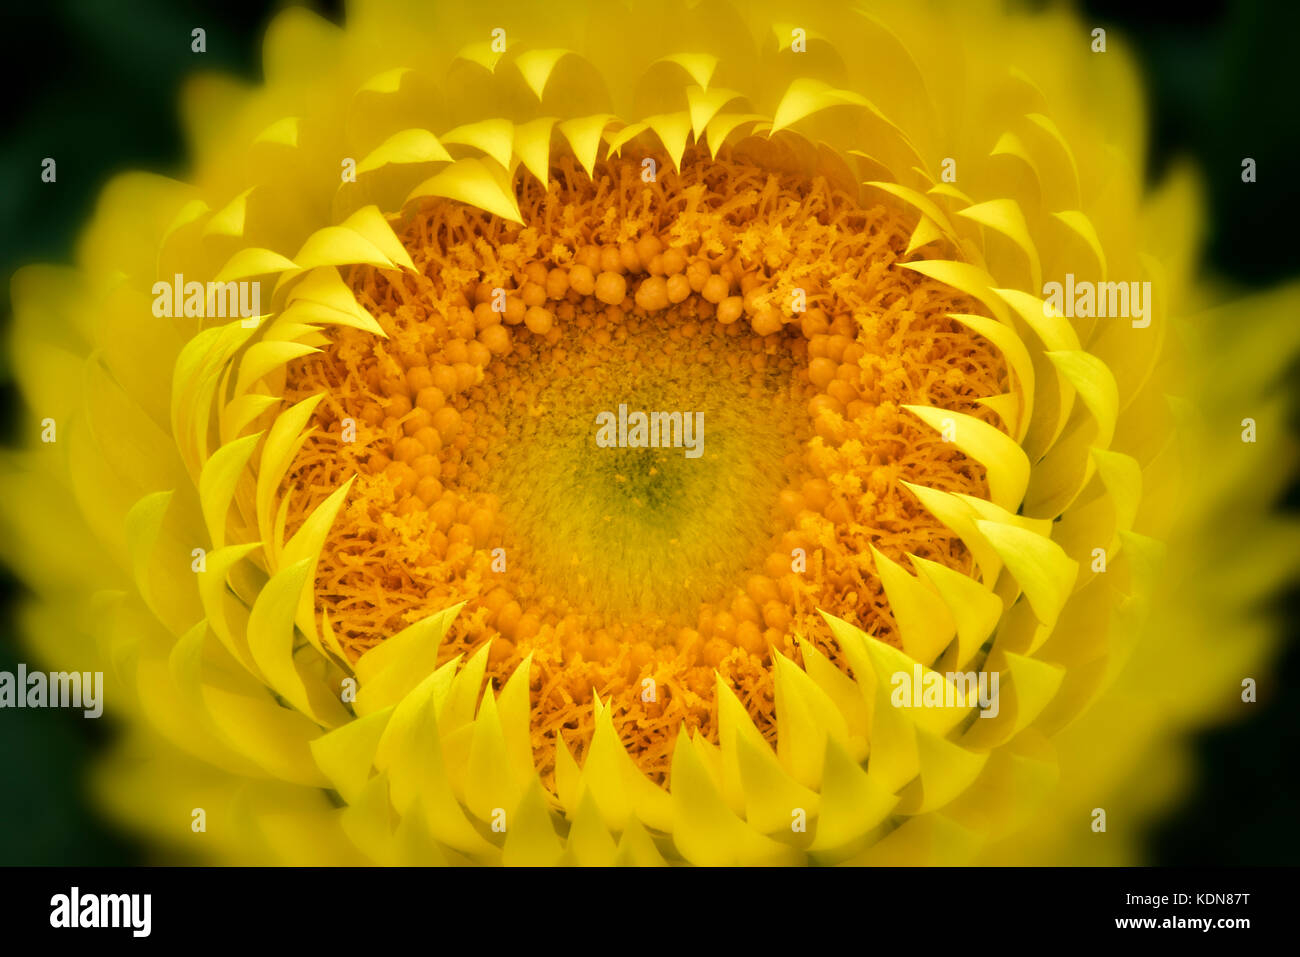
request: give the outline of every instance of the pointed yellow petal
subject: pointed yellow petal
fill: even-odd
[[[342,279],[336,267],[328,266],[313,269],[301,274],[298,280],[288,292],[286,313],[312,305],[329,310],[329,314],[340,314],[349,317],[350,321],[334,318],[328,320],[317,318],[326,314],[309,310],[304,312],[304,322],[329,321],[335,324],[349,325],[383,338],[388,336],[371,315],[357,301],[352,291]]]
[[[532,657],[530,653],[519,665],[503,687],[496,704],[506,744],[506,750],[511,767],[519,782],[526,782],[536,775],[530,732],[530,720],[531,714],[529,690]]]
[[[558,128],[570,145],[577,159],[589,176],[593,175],[602,135],[605,127],[616,118],[606,113],[597,115],[567,120],[558,124]]]
[[[380,774],[369,779],[341,811],[340,823],[344,831],[355,846],[369,856],[377,864],[386,865],[394,861],[393,847],[392,812],[389,799],[389,788],[386,775]]]
[[[320,351],[310,346],[297,342],[275,341],[261,341],[249,347],[239,364],[239,373],[234,393],[236,397],[242,396],[262,379],[296,359]]]
[[[834,703],[843,716],[849,734],[848,753],[865,758],[870,730],[870,719],[866,700],[859,685],[807,640],[799,637],[798,641],[805,672]]]
[[[1066,352],[1046,352],[1047,357],[1075,389],[1080,399],[1092,415],[1098,426],[1098,433],[1095,444],[1103,448],[1108,447],[1112,441],[1119,409],[1119,393],[1113,374],[1101,360],[1084,351],[1074,350]]]
[[[391,262],[413,271],[415,266],[404,246],[393,231],[391,225],[376,205],[368,205],[352,213],[341,225],[359,235]],[[307,265],[301,261],[299,265]]]
[[[973,417],[943,409],[904,404],[904,407],[941,434],[946,430],[952,437],[952,444],[984,466],[986,470],[991,501],[1013,512],[1019,507],[1029,483],[1031,470],[1030,461],[1015,440],[999,430]]]
[[[301,401],[279,415],[268,433],[260,459],[256,491],[256,513],[260,537],[268,544],[268,550],[275,552],[277,548],[272,521],[272,512],[278,488],[306,437],[304,430],[315,408],[323,397],[323,393]]]
[[[1029,266],[1030,290],[1036,291],[1042,288],[1042,270],[1037,248],[1029,232],[1022,210],[1017,202],[1010,198],[1000,198],[961,209],[957,214],[996,231],[1009,238],[1024,252]]]
[[[683,858],[698,866],[726,866],[760,864],[797,864],[802,855],[793,848],[780,844],[748,827],[728,809],[717,792],[712,778],[682,729],[675,746],[671,774],[671,793],[674,815],[672,841]]]
[[[691,129],[697,141],[702,140],[708,125],[727,104],[741,96],[737,91],[725,89],[706,90],[703,86],[694,86],[687,89],[688,108],[690,117]]]
[[[816,816],[820,809],[820,799],[817,793],[797,783],[782,767],[764,741],[761,747],[741,735],[736,740],[736,755],[745,796],[745,819],[750,826],[765,834],[790,833],[797,814],[805,821]]]
[[[295,619],[296,624],[322,654],[326,653],[321,641],[314,614],[316,606],[315,593],[315,580],[320,554],[337,515],[351,488],[354,478],[350,478],[314,510],[283,548],[279,560],[282,565],[287,566],[304,560],[308,562],[307,585],[303,590]]]
[[[327,265],[364,264],[390,270],[395,264],[376,245],[360,234],[343,226],[330,226],[318,230],[310,236],[293,258],[301,269]]]
[[[872,545],[871,550],[877,571],[899,630],[904,650],[908,655],[925,665],[932,665],[956,634],[956,620],[945,602],[924,580],[913,576],[878,550]]]
[[[942,230],[943,235],[954,238],[955,232],[948,218],[938,205],[923,193],[901,184],[884,181],[870,181],[863,185],[876,188],[891,195],[916,209],[924,218],[928,219]]]
[[[197,574],[199,592],[209,625],[232,656],[257,678],[264,680],[247,646],[246,629],[247,608],[233,595],[226,582],[231,567],[261,546],[258,542],[213,550],[206,557],[206,570]],[[229,619],[232,612],[242,614],[240,620],[233,625]]]
[[[128,551],[131,557],[133,576],[141,597],[152,611],[157,608],[153,595],[152,565],[154,553],[174,492],[166,491],[147,495],[136,502],[125,517],[125,529]]]
[[[1033,362],[1022,340],[1013,327],[985,317],[965,314],[951,314],[951,318],[992,342],[1002,354],[1018,386],[1018,395],[1022,404],[1015,435],[1017,441],[1022,441],[1032,418],[1035,384]]]
[[[1005,655],[1008,671],[1000,676],[996,708],[991,707],[983,712],[960,740],[963,747],[976,750],[988,750],[1002,744],[1027,727],[1040,716],[1060,688],[1066,673],[1064,668],[1032,658],[1008,652]]]
[[[484,678],[490,646],[490,641],[472,655],[465,665],[456,675],[438,713],[445,735],[457,729],[470,724],[477,709],[484,686]]]
[[[938,736],[945,735],[967,718],[978,702],[976,687],[961,687],[949,677],[917,662],[903,652],[874,638],[868,637],[867,647],[878,682],[878,689],[886,694],[890,709],[921,729]],[[927,703],[927,694],[930,690],[942,700],[937,704]],[[873,750],[878,735],[873,731]],[[875,717],[878,722],[881,716],[878,712]],[[919,686],[917,680],[918,671],[920,676]]]
[[[555,776],[555,789],[561,805],[569,814],[575,814],[585,792],[582,780],[582,773],[561,735],[557,742],[557,750]]]
[[[465,802],[470,811],[482,820],[492,820],[495,811],[514,808],[524,792],[510,765],[505,736],[500,723],[495,697],[490,688],[484,694],[479,713],[474,722],[465,783]]]
[[[999,555],[1023,591],[1038,621],[1047,629],[1053,627],[1074,586],[1078,565],[1051,539],[1012,525],[986,521],[978,521],[980,531]]]
[[[820,785],[826,737],[831,736],[842,744],[847,744],[849,736],[844,716],[830,699],[805,672],[778,651],[774,656],[776,709],[778,728],[778,757],[782,765],[797,782],[815,791]]]
[[[1095,257],[1099,267],[1102,281],[1105,281],[1107,274],[1107,261],[1104,248],[1093,224],[1086,214],[1078,210],[1066,210],[1052,213],[1052,216],[1064,224],[1075,234],[1082,239]]]
[[[584,795],[573,818],[566,849],[578,866],[592,866],[605,867],[613,865],[617,859],[618,849],[613,838],[605,827],[601,815],[590,794]]]
[[[700,87],[707,91],[718,62],[718,58],[710,54],[696,53],[677,53],[662,58],[659,62],[671,62],[681,66]]]
[[[743,125],[754,123],[761,123],[765,118],[760,114],[719,113],[709,123],[706,130],[706,136],[711,156],[716,157],[718,151],[726,142],[733,132]]]
[[[679,168],[691,131],[691,120],[689,114],[685,112],[648,117],[644,122],[659,138],[674,166]]]
[[[920,764],[920,778],[903,793],[898,809],[901,814],[923,814],[942,808],[972,785],[983,769],[989,757],[988,753],[971,752],[923,729],[918,729],[917,741]]]
[[[348,719],[339,699],[316,687],[309,687],[296,667],[294,659],[294,630],[293,621],[312,561],[304,560],[284,568],[273,576],[264,587],[253,606],[247,626],[250,652],[273,689],[304,714],[322,723],[336,727]]]
[[[406,198],[407,202],[420,197],[433,196],[457,200],[513,222],[523,223],[516,201],[506,182],[503,171],[495,171],[481,160],[471,158],[457,161],[417,186]]]
[[[779,103],[772,121],[772,133],[777,132],[814,113],[836,106],[850,105],[868,107],[870,102],[861,95],[848,90],[836,89],[822,81],[811,78],[798,78],[790,84]]]
[[[608,827],[615,831],[622,830],[633,814],[647,824],[660,829],[667,829],[672,818],[667,795],[644,776],[624,748],[613,725],[610,711],[606,708],[596,715],[596,728],[582,774],[582,788],[592,795]]]
[[[514,139],[514,151],[526,168],[544,185],[549,179],[549,163],[551,135],[556,120],[552,117],[542,117],[520,125],[515,128]]]
[[[921,216],[909,239],[904,254],[909,256],[922,247],[943,238],[943,232],[932,219],[926,216]]]
[[[221,283],[246,279],[266,274],[280,273],[297,268],[297,264],[292,260],[271,250],[262,248],[244,248],[235,253],[217,273],[213,281]]]
[[[354,667],[360,686],[354,708],[359,715],[374,713],[404,698],[437,669],[438,650],[450,624],[463,606],[463,601],[411,625],[368,650],[358,659]]]
[[[392,712],[391,707],[346,723],[311,742],[311,750],[316,762],[346,802],[351,805],[358,800],[370,780],[377,748]]]
[[[211,215],[205,224],[202,232],[204,236],[216,235],[229,236],[242,236],[244,232],[248,196],[254,188],[250,187],[237,195],[224,207]]]
[[[821,793],[822,808],[817,821],[815,837],[810,849],[814,852],[840,857],[849,856],[862,848],[854,846],[886,818],[899,801],[895,794],[881,786],[877,778],[867,774],[838,744],[828,738],[824,777]]]
[[[256,445],[260,442],[263,433],[257,433],[222,446],[203,466],[199,483],[199,491],[201,507],[213,546],[218,549],[224,546],[228,512],[238,482]]]
[[[359,175],[391,164],[408,164],[443,161],[451,163],[452,157],[433,133],[427,130],[415,128],[403,130],[393,134],[361,160],[355,169]]]
[[[494,856],[497,852],[470,823],[451,789],[444,762],[443,746],[436,713],[435,686],[440,679],[439,673],[431,674],[396,705],[376,751],[376,768],[388,773],[393,804],[400,814],[422,811],[430,833],[440,842],[463,852],[476,855]]]
[[[980,517],[966,501],[954,494],[905,482],[902,483],[938,521],[956,533],[973,555],[985,583],[991,586],[995,582],[1002,567],[1001,559],[979,532],[975,522]]]
[[[563,852],[563,847],[554,829],[551,813],[546,803],[540,784],[535,783],[527,791],[507,824],[507,834],[502,860],[507,866],[552,866],[558,862]]]
[[[926,579],[944,601],[955,620],[958,639],[955,666],[961,668],[967,664],[992,633],[1003,612],[1003,600],[974,579],[939,563],[909,555],[921,578]]]
[[[299,711],[285,707],[263,688],[251,694],[214,681],[210,675],[203,687],[204,703],[226,740],[273,776],[310,787],[329,787],[329,781],[316,765],[309,748],[310,741],[321,735],[319,726]]]
[[[458,127],[443,134],[441,138],[443,142],[471,146],[482,151],[497,162],[503,168],[508,168],[513,151],[513,125],[510,121],[502,119],[489,119]]]
[[[659,851],[650,835],[637,819],[633,818],[621,836],[618,846],[616,866],[653,867],[667,866],[667,862]]]
[[[547,49],[530,50],[520,54],[515,60],[515,64],[524,78],[527,84],[537,97],[539,102],[543,99],[545,88],[554,70],[562,58],[574,52],[560,47]]]

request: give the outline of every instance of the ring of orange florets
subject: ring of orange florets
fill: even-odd
[[[807,181],[738,160],[689,155],[682,168],[646,185],[634,159],[602,163],[591,178],[562,160],[547,188],[523,175],[516,185],[523,226],[445,200],[424,205],[399,234],[417,267],[415,275],[358,267],[349,282],[389,339],[343,328],[323,352],[292,364],[288,399],[324,392],[313,432],[286,481],[302,493],[291,512],[290,529],[354,472],[359,479],[321,554],[316,590],[350,656],[357,656],[410,622],[457,601],[467,601],[442,650],[447,657],[493,642],[487,672],[498,686],[530,655],[535,749],[545,777],[560,735],[579,756],[593,733],[593,691],[611,706],[628,750],[648,774],[663,780],[681,722],[716,737],[715,670],[735,688],[763,734],[775,736],[771,650],[797,658],[800,635],[847,669],[817,612],[821,608],[895,644],[896,627],[869,556],[871,545],[897,561],[910,552],[968,572],[970,559],[957,537],[925,512],[901,481],[984,496],[983,470],[900,408],[907,403],[938,406],[999,423],[977,400],[1006,391],[1006,370],[993,347],[946,316],[980,307],[951,290],[899,267],[910,234],[900,214],[883,206],[866,209],[822,180]],[[531,400],[517,370],[654,337],[677,362],[706,354],[758,396],[777,379],[799,412],[789,417],[785,483],[770,503],[770,537],[726,589],[700,602],[694,614],[615,616],[539,585],[521,561],[503,575],[493,570],[493,547],[510,536],[508,510],[486,477],[501,466],[501,403]],[[339,440],[345,417],[359,424],[355,444]],[[644,700],[645,678],[655,681],[655,700]]]

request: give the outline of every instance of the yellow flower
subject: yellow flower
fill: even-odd
[[[128,173],[109,185],[71,269],[36,267],[15,276],[15,369],[31,412],[31,443],[3,469],[6,558],[33,588],[23,627],[44,661],[109,674],[106,706],[127,731],[97,783],[112,812],[171,847],[210,860],[305,863],[881,863],[1132,860],[1140,827],[1180,787],[1184,730],[1219,715],[1272,646],[1272,628],[1249,609],[1296,565],[1295,545],[1266,513],[1285,448],[1279,405],[1267,392],[1296,343],[1282,325],[1294,292],[1204,313],[1211,292],[1194,283],[1199,196],[1187,169],[1143,195],[1143,115],[1130,60],[1068,13],[1012,17],[993,4],[798,5],[507,3],[471,11],[379,0],[353,6],[343,29],[291,8],[269,26],[262,89],[204,76],[186,90],[191,182]]]

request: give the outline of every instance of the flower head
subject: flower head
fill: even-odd
[[[1268,635],[1167,672],[1171,640],[1148,622],[1195,569],[1166,564],[1165,539],[1196,540],[1240,482],[1220,414],[1252,393],[1237,376],[1211,381],[1186,329],[1216,336],[1223,319],[1187,320],[1206,296],[1193,285],[1195,181],[1184,169],[1144,197],[1141,110],[1130,64],[1119,49],[1098,54],[1072,15],[1008,16],[992,5],[801,5],[789,17],[764,4],[503,4],[470,12],[378,1],[355,5],[342,29],[297,9],[280,14],[267,32],[264,88],[201,78],[186,96],[194,165],[188,184],[132,173],[109,186],[73,270],[28,269],[15,279],[17,368],[31,409],[57,429],[5,473],[13,561],[35,589],[28,629],[51,661],[91,655],[113,673],[129,737],[102,777],[106,801],[158,835],[181,835],[195,806],[219,817],[206,851],[236,861],[771,863],[1016,859],[1027,823],[1065,854],[1063,803],[1101,736],[1145,713],[1134,746],[1150,745],[1197,715],[1123,698],[1125,684],[1165,671],[1189,688],[1236,682],[1229,665],[1257,658]],[[1225,479],[1176,493],[1188,455],[1208,481],[1221,448]],[[1204,398],[1219,389],[1199,431],[1168,393]],[[1259,529],[1260,507],[1239,511],[1238,535]],[[1184,621],[1184,648],[1206,629]]]

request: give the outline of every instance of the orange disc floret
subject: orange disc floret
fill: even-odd
[[[986,494],[984,470],[902,408],[910,404],[942,406],[1002,426],[979,400],[1011,390],[997,351],[948,315],[984,311],[969,298],[901,267],[911,232],[905,215],[884,206],[865,207],[827,182],[775,171],[724,151],[716,160],[690,149],[680,166],[644,184],[637,156],[600,163],[589,178],[569,156],[558,160],[547,188],[522,171],[514,182],[522,226],[448,200],[425,201],[400,233],[418,273],[354,266],[346,279],[388,339],[350,328],[327,328],[328,345],[290,364],[286,399],[328,395],[283,485],[291,490],[287,534],[350,477],[357,477],[319,556],[315,593],[350,661],[411,623],[464,600],[440,651],[443,660],[491,644],[486,674],[498,689],[527,658],[535,755],[549,784],[560,739],[581,762],[594,728],[594,695],[609,706],[627,751],[653,780],[665,781],[681,724],[717,739],[716,680],[726,681],[769,739],[776,729],[772,653],[799,658],[798,635],[848,669],[818,612],[829,611],[896,645],[897,629],[870,556],[872,546],[906,567],[909,553],[967,572],[971,559],[958,539],[921,507],[904,482],[977,496]],[[596,416],[620,408],[657,414],[668,441],[654,448],[602,447],[595,442]],[[691,456],[684,423],[702,414],[699,456]],[[341,437],[344,417],[356,421],[356,441]],[[789,290],[802,289],[807,308],[795,312]]]

